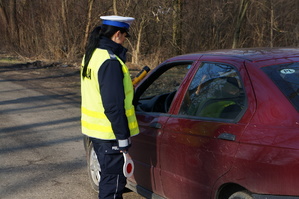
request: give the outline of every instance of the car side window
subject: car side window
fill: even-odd
[[[139,98],[136,108],[139,111],[152,112],[167,113],[178,88],[182,82],[190,68],[191,64],[175,64],[177,65],[170,64],[160,68],[161,70],[155,72],[155,75],[151,75],[151,78],[148,79],[148,87],[144,91]]]
[[[245,93],[241,83],[241,81],[237,71],[234,67],[227,65],[219,63],[203,63],[198,70],[190,84],[182,103],[179,114],[193,116],[217,119],[227,119],[232,120],[237,118],[240,114],[244,108],[245,100]]]

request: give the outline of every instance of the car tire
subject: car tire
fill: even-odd
[[[87,160],[87,164],[88,174],[91,185],[94,190],[98,192],[99,190],[98,186],[99,186],[100,177],[101,171],[100,165],[98,161],[97,156],[94,150],[93,145],[94,144],[90,143],[88,149]]]
[[[249,192],[245,191],[238,191],[240,192],[236,192],[229,197],[228,199],[253,199],[253,198]]]

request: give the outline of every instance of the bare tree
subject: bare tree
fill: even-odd
[[[87,22],[85,28],[85,32],[83,41],[83,45],[85,45],[87,42],[89,34],[91,28],[92,14],[92,9],[94,2],[94,0],[88,0],[88,5],[87,18]]]
[[[241,27],[243,23],[248,6],[249,2],[249,0],[241,0],[240,3],[239,9],[236,21],[235,29],[234,33],[233,40],[232,48],[234,48],[238,47],[238,43],[240,38],[241,28]]]
[[[0,33],[2,38],[0,48],[9,46],[10,50],[18,53],[23,56],[34,58],[42,58],[60,60],[75,60],[82,57],[89,33],[92,28],[100,24],[100,15],[118,15],[135,17],[136,19],[130,30],[131,38],[127,44],[130,49],[127,60],[135,65],[146,64],[152,66],[171,56],[179,54],[211,49],[266,46],[272,47],[279,46],[291,46],[298,47],[299,43],[299,0],[203,0],[199,1],[185,0],[146,0],[142,1],[136,0],[103,0],[99,1],[91,0],[55,0],[49,1],[29,0],[0,0]]]
[[[113,0],[113,7],[114,15],[118,15],[117,8],[117,0]]]
[[[6,9],[6,6],[2,0],[0,0],[0,25],[2,28],[1,30],[0,28],[0,33],[2,36],[2,45],[6,45],[7,44],[3,42],[7,40],[8,40],[8,29],[9,25],[8,22],[9,24],[8,20],[9,21]]]
[[[19,44],[19,37],[18,35],[19,33],[17,19],[17,15],[16,0],[11,0],[6,3],[7,7],[6,8],[7,10],[6,15],[7,13],[7,17],[6,19],[8,23],[8,35],[7,35],[9,40],[10,40],[11,45],[16,46],[20,45]]]
[[[175,48],[175,54],[181,54],[182,52],[182,15],[182,0],[174,0],[173,3],[173,38],[172,36],[173,41],[172,41]]]
[[[139,56],[141,52],[141,44],[142,46],[141,42],[143,34],[143,32],[146,26],[146,24],[148,20],[144,17],[142,17],[139,23],[137,29],[138,27],[137,35],[137,39],[135,47],[133,46],[132,46],[133,51],[132,56],[132,63],[135,64],[139,64]]]

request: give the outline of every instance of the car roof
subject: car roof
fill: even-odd
[[[228,59],[241,59],[253,62],[259,62],[269,60],[278,59],[295,58],[299,58],[299,48],[245,48],[241,49],[230,49],[214,50],[194,53],[177,56],[174,58],[177,60],[182,60],[180,59],[189,60],[198,60],[200,57],[205,56],[213,56],[220,57]]]

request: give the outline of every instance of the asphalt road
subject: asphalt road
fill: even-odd
[[[26,69],[10,71],[9,67],[4,70],[0,70],[0,183],[0,199],[38,199],[42,198],[49,199],[68,199],[73,198],[96,199],[98,194],[94,192],[89,184],[86,166],[86,159],[80,129],[80,107],[79,100],[74,98],[78,92],[53,92],[54,86],[58,88],[60,86],[50,83],[48,88],[41,88],[37,78],[46,83],[54,78],[66,78],[66,76],[42,76],[42,70],[36,70],[37,77],[28,74]],[[131,192],[124,194],[124,198],[143,198],[134,193]],[[15,77],[24,77],[22,79]]]

